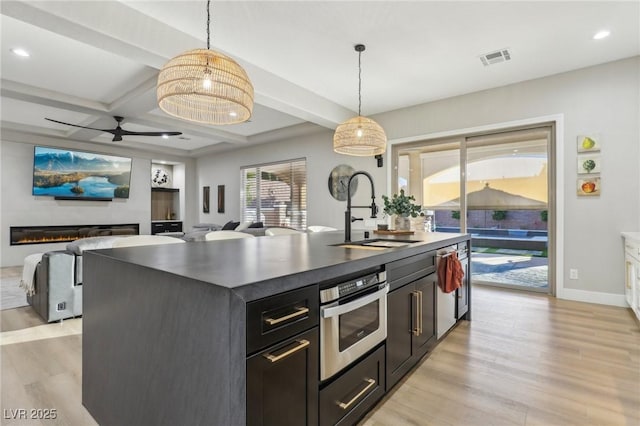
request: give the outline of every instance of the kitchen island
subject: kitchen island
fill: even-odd
[[[345,238],[341,231],[311,234],[88,251],[84,257],[83,383],[82,402],[99,424],[106,425],[230,425],[259,424],[276,410],[283,425],[287,422],[285,406],[306,418],[306,424],[328,423],[318,418],[318,390],[334,381],[319,382],[317,366],[319,309],[318,292],[323,283],[337,281],[363,271],[393,271],[398,292],[422,272],[434,275],[436,250],[449,246],[469,248],[469,235],[419,232],[408,237],[415,243],[393,248],[346,248],[338,246]],[[299,358],[306,377],[294,377],[295,365],[275,379],[265,372],[257,386],[251,371],[256,359],[280,359],[297,349],[283,346],[294,336],[297,342],[306,342]],[[306,404],[274,406],[270,399],[275,388],[287,389],[289,382],[303,391],[287,395],[276,395],[275,400],[302,399]],[[279,299],[294,301],[300,314],[282,315],[280,308],[271,305]],[[384,360],[384,343],[366,356]],[[387,390],[382,376],[374,388],[383,394]],[[355,392],[352,399],[354,407],[365,411]],[[459,318],[471,319],[469,305]],[[433,319],[434,299],[427,294]],[[419,318],[420,332],[412,331],[415,336],[422,334],[423,321]],[[288,320],[280,324],[280,319],[264,318],[267,314]],[[469,288],[466,284],[464,298],[469,303]],[[354,232],[353,240],[363,239],[363,234]],[[272,390],[263,387],[272,384]]]

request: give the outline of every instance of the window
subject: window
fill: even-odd
[[[306,159],[296,159],[278,163],[241,167],[241,222],[263,222],[265,227],[274,226],[286,226],[305,231],[307,224],[307,190]]]

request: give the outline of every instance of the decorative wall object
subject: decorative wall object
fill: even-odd
[[[355,171],[355,169],[348,165],[342,164],[333,168],[328,177],[328,188],[331,195],[338,201],[345,201],[347,198],[347,185],[350,177]],[[356,193],[358,185],[358,179],[356,176],[351,182],[350,192],[352,197]]]
[[[208,186],[204,186],[203,189],[203,213],[209,213],[210,211],[210,187]]]
[[[588,178],[577,178],[577,196],[596,196],[600,195],[601,190],[600,185],[600,177],[592,177]]]
[[[217,208],[218,213],[224,213],[225,209],[225,186],[223,185],[218,185],[218,210]]]
[[[165,187],[167,188],[172,186],[172,179],[171,172],[165,168],[157,167],[153,167],[151,173],[151,187]]]
[[[596,134],[592,135],[579,135],[577,138],[577,150],[579,153],[586,152],[596,152],[600,151],[601,141],[599,135]]]
[[[577,168],[577,174],[595,174],[600,173],[601,167],[601,154],[585,154],[583,155],[578,155]]]
[[[602,158],[600,153],[601,149],[601,138],[599,134],[593,134],[589,135],[577,135],[577,172],[578,176],[577,181],[577,196],[599,196],[601,192],[601,179],[600,175]]]

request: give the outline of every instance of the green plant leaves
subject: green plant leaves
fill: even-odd
[[[384,213],[388,215],[397,215],[406,217],[410,216],[415,218],[420,214],[422,207],[413,203],[415,200],[414,196],[406,196],[403,189],[399,194],[395,194],[390,198],[385,195],[381,195],[384,202]]]

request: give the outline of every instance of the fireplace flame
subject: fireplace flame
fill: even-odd
[[[86,237],[79,237],[70,235],[70,236],[43,237],[37,238],[22,238],[18,240],[13,242],[13,244],[33,244],[37,243],[58,242],[69,242],[74,241],[78,239],[84,238]]]

